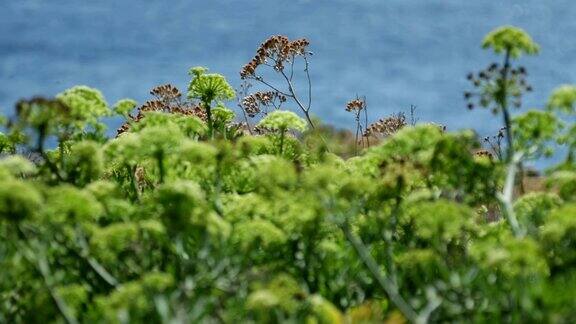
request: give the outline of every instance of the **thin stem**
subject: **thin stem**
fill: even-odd
[[[103,279],[106,283],[113,287],[118,286],[118,280],[107,271],[96,259],[91,256],[86,238],[81,230],[78,227],[77,231],[78,237],[78,242],[81,249],[80,257],[84,259],[99,277]]]
[[[291,63],[290,80],[292,80],[294,73],[294,68],[295,56],[296,55],[292,54]]]
[[[212,140],[214,135],[213,127],[212,116],[210,104],[208,102],[204,102],[205,110],[206,110],[208,127],[209,132],[209,136]]]
[[[507,146],[508,144],[507,151],[506,162],[511,162],[514,153],[511,120],[510,114],[508,109],[507,98],[507,89],[508,77],[510,66],[510,56],[511,52],[508,48],[505,55],[500,96],[500,104],[503,114],[506,134]]]
[[[508,222],[511,227],[513,232],[516,237],[522,237],[524,234],[517,220],[513,207],[513,191],[515,184],[515,180],[518,166],[521,161],[522,154],[515,155],[514,152],[512,127],[510,114],[508,110],[507,97],[507,91],[508,75],[510,67],[511,50],[508,48],[505,55],[502,77],[501,91],[499,100],[503,114],[506,134],[507,146],[507,152],[505,160],[508,165],[508,169],[504,189],[500,199],[503,206],[504,212]]]
[[[356,115],[356,129],[354,145],[354,154],[357,155],[358,153],[358,139],[360,127],[359,115],[357,113]]]
[[[305,63],[305,70],[307,78],[308,84],[308,103],[307,110],[310,110],[312,99],[312,85],[310,76],[309,71],[309,63],[306,55],[303,56]]]
[[[240,109],[241,110],[247,126],[248,131],[250,135],[253,135],[250,123],[249,122],[248,116],[243,106],[242,105],[242,98],[238,97],[238,102],[237,104]],[[244,97],[248,95],[248,90],[251,86],[251,84],[245,81],[244,82],[241,86],[241,91],[238,91],[241,96]]]
[[[396,285],[385,275],[387,274],[381,272],[377,264],[362,241],[352,233],[349,223],[347,221],[343,224],[342,228],[346,237],[351,243],[363,262],[382,288],[384,289],[390,299],[409,321],[415,323],[421,323],[421,320],[416,312],[403,298],[399,293]]]
[[[250,78],[256,81],[260,82],[269,87],[275,91],[287,97],[291,97],[291,98],[295,97],[293,95],[280,90],[264,80],[262,77],[258,76],[259,77]]]
[[[288,84],[289,90],[291,94],[291,96],[303,112],[312,129],[316,129],[310,117],[309,112],[309,107],[308,109],[304,107],[304,106],[298,98],[294,87],[291,81],[288,77],[284,72],[283,70],[280,70],[281,75],[284,77]]]

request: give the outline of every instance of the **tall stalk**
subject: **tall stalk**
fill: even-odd
[[[518,170],[518,166],[521,162],[521,155],[515,156],[513,144],[513,135],[511,119],[509,111],[507,96],[508,96],[508,76],[510,68],[510,61],[511,49],[508,48],[505,53],[504,64],[499,94],[497,99],[503,114],[506,135],[507,145],[505,160],[508,167],[505,185],[503,192],[500,198],[505,216],[515,236],[520,237],[524,235],[517,220],[513,207],[513,194],[516,176]]]

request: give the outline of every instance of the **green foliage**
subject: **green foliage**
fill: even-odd
[[[536,55],[539,51],[539,47],[525,31],[520,28],[512,26],[503,26],[495,29],[486,35],[482,43],[482,47],[486,49],[492,49],[495,53],[500,54],[510,51],[510,56],[514,58],[519,58],[522,54],[529,55]]]
[[[576,201],[576,172],[572,171],[565,170],[563,171],[557,171],[551,174],[548,179],[548,186],[553,186],[557,188],[559,194],[564,200],[569,201]]]
[[[527,153],[527,158],[538,158],[542,156],[550,157],[553,153],[552,147],[548,144],[556,138],[561,125],[554,114],[547,112],[535,110],[531,110],[523,114],[514,117],[513,124],[515,137],[516,151],[521,151]]]
[[[137,105],[137,102],[131,99],[121,99],[114,105],[113,110],[115,113],[121,116],[127,117]]]
[[[576,254],[575,250],[576,242],[576,204],[569,204],[553,210],[549,216],[550,220],[542,226],[541,231],[543,245],[546,249],[548,256],[552,265],[564,269],[572,268],[576,261]]]
[[[517,239],[509,235],[504,235],[500,238],[496,238],[490,237],[483,241],[480,241],[471,246],[470,254],[484,269],[490,269],[505,277],[516,278],[528,278],[541,276],[545,276],[549,273],[548,265],[540,248],[535,240],[528,238]]]
[[[214,116],[214,120],[216,124],[221,124],[225,125],[233,121],[235,117],[235,113],[231,110],[221,105],[219,105],[212,110],[212,112]]]
[[[570,114],[574,114],[575,110],[574,105],[576,102],[576,86],[572,85],[562,85],[554,90],[548,100],[547,104],[547,108],[560,111],[566,113]]]
[[[21,155],[10,155],[0,160],[0,179],[6,177],[12,176],[17,177],[27,177],[36,174],[37,168],[35,164],[28,159]]]
[[[18,102],[16,117],[0,137],[0,295],[0,322],[15,323],[54,322],[111,323],[283,322],[306,323],[455,322],[572,322],[576,315],[573,304],[576,281],[576,183],[574,154],[547,173],[548,192],[521,193],[513,183],[515,162],[474,154],[482,145],[471,130],[451,132],[432,124],[406,126],[351,158],[343,134],[318,123],[314,130],[306,131],[306,122],[292,112],[277,110],[268,113],[258,124],[260,132],[249,135],[235,124],[235,113],[219,103],[234,97],[234,92],[221,74],[207,74],[205,68],[194,68],[188,94],[191,100],[174,112],[138,110],[138,116],[129,116],[137,103],[126,98],[112,108],[116,115],[127,117],[127,127],[115,138],[104,137],[102,119],[111,113],[100,91],[82,86],[70,88],[54,99],[36,98]],[[572,89],[562,88],[552,95],[546,111],[534,110],[513,118],[513,152],[522,152],[525,160],[547,155],[554,140],[572,152],[576,144],[570,136],[576,127],[561,115],[573,111]],[[537,47],[523,31],[508,27],[491,32],[484,44],[499,53],[509,50],[512,57],[536,53]],[[514,84],[502,82],[489,90],[504,112],[506,98],[514,98]],[[509,215],[519,222],[515,229]]]
[[[546,216],[547,217],[551,210],[562,205],[562,199],[555,194],[551,193],[529,193],[517,200],[514,205],[514,209],[519,220],[522,225],[527,228],[529,233],[532,234],[537,235],[539,226],[547,222]]]
[[[120,286],[108,296],[100,296],[95,299],[95,312],[102,312],[104,321],[112,323],[135,322],[159,321],[158,315],[155,314],[154,309],[153,297],[167,290],[174,285],[173,278],[168,274],[156,272],[151,272],[139,280],[128,282]]]
[[[470,208],[449,202],[443,201],[431,202],[416,204],[408,212],[406,216],[413,224],[415,228],[415,233],[418,238],[428,241],[437,240],[447,242],[456,240],[463,235],[473,227],[473,212]]]
[[[35,189],[33,185],[19,180],[11,179],[0,181],[0,216],[3,220],[14,221],[20,221],[35,215],[42,204],[42,198],[39,192]]]
[[[86,86],[76,86],[62,92],[55,97],[69,108],[68,117],[72,120],[73,126],[82,129],[86,126],[90,126],[94,127],[96,131],[102,131],[105,127],[103,123],[99,122],[99,117],[107,116],[112,114],[104,97],[100,91]]]

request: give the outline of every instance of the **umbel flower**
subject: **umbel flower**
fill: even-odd
[[[522,54],[531,55],[539,54],[539,47],[523,29],[512,26],[503,26],[494,30],[487,34],[482,43],[482,47],[485,49],[492,48],[496,54],[501,54],[509,51],[512,58],[519,58]]]
[[[302,131],[306,130],[307,125],[305,121],[297,115],[291,111],[287,111],[277,110],[269,114],[260,121],[257,126],[261,128],[283,132],[289,130]]]
[[[189,70],[189,74],[193,77],[188,88],[188,99],[200,99],[205,105],[209,105],[213,101],[219,101],[230,100],[235,97],[235,90],[229,85],[224,76],[214,73],[208,74],[206,68],[202,67],[195,67]]]
[[[78,120],[85,121],[89,123],[95,123],[99,117],[106,116],[109,114],[108,104],[100,91],[96,89],[85,86],[75,86],[57,95],[56,98],[70,108],[70,113],[72,118]]]

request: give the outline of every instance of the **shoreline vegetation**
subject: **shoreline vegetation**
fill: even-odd
[[[487,34],[481,47],[498,55],[500,61],[467,76],[471,86],[463,95],[467,109],[488,109],[502,128],[495,135],[480,139],[473,130],[450,131],[443,125],[418,121],[416,108],[371,122],[367,97],[353,96],[343,109],[350,113],[351,130],[339,130],[314,117],[312,44],[305,40],[273,35],[259,46],[253,58],[240,70],[241,88],[234,90],[223,76],[200,66],[189,69],[190,82],[185,92],[168,83],[151,89],[152,99],[142,104],[125,98],[110,106],[101,92],[88,86],[73,86],[52,98],[36,97],[17,102],[13,118],[0,117],[0,278],[0,323],[226,323],[240,321],[250,323],[319,323],[538,322],[563,323],[576,321],[576,122],[576,85],[560,85],[539,109],[524,110],[512,117],[511,110],[522,108],[522,95],[532,90],[526,68],[518,64],[524,55],[538,55],[539,45],[521,28],[503,25]],[[538,174],[524,166],[527,162],[552,155],[558,146],[568,152],[562,162]],[[106,136],[103,119],[112,115],[125,121],[112,139]]]

